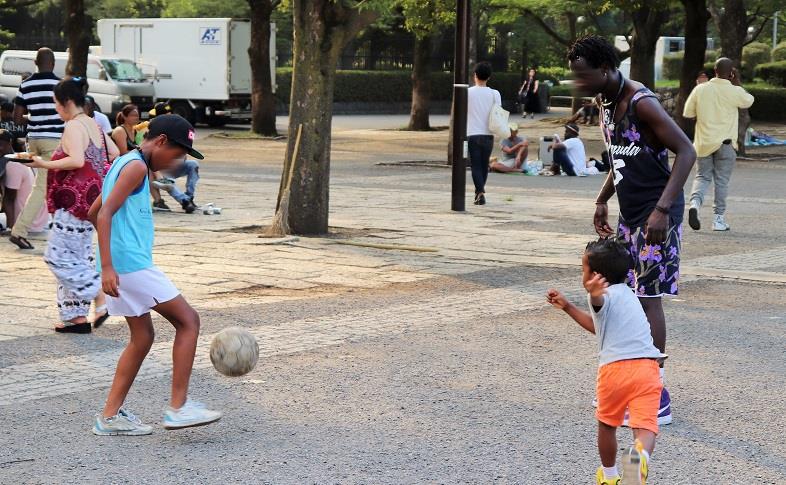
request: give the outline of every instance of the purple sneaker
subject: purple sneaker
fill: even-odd
[[[658,425],[668,425],[672,423],[671,401],[669,391],[664,387],[662,390],[661,398],[658,415]]]
[[[661,394],[661,398],[657,420],[658,426],[672,424],[672,416],[670,404],[671,404],[670,395],[666,388],[664,387]],[[629,427],[629,415],[627,410],[626,410],[622,426],[625,427]]]

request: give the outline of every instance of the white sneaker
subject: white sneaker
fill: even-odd
[[[179,409],[174,409],[168,406],[165,412],[163,422],[164,428],[169,430],[189,427],[206,425],[219,420],[222,415],[220,412],[207,409],[204,404],[188,399],[184,405]]]
[[[101,436],[117,436],[121,435],[132,436],[147,435],[151,434],[153,430],[152,426],[142,424],[141,420],[132,413],[124,408],[120,408],[117,415],[105,419],[101,414],[97,414],[93,430],[93,434]]]
[[[724,215],[720,214],[716,214],[713,225],[713,231],[730,231],[730,225],[725,222]]]

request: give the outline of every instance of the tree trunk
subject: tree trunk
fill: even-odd
[[[252,107],[252,121],[251,130],[255,133],[267,136],[276,136],[276,104],[272,89],[270,53],[270,43],[271,35],[270,24],[271,14],[279,2],[268,0],[248,0],[251,16],[251,38],[248,50],[251,65],[252,85],[251,103]]]
[[[650,89],[655,89],[655,71],[654,67],[656,46],[660,33],[661,26],[668,18],[668,11],[655,9],[647,6],[643,6],[632,13],[634,32],[630,49],[631,58],[630,77],[642,83]]]
[[[719,18],[721,45],[721,55],[732,60],[740,73],[742,73],[742,52],[747,37],[748,17],[743,0],[724,0],[724,8]],[[747,109],[739,109],[738,141],[739,153],[745,156],[745,134],[750,124],[751,119]]]
[[[521,57],[521,81],[527,78],[529,67],[529,51],[528,40],[527,35],[521,35],[521,50],[522,48]],[[521,83],[517,86],[520,87]]]
[[[371,24],[378,17],[375,12],[368,10],[361,11],[334,0],[293,0],[293,73],[290,105],[288,155],[282,171],[282,187],[288,177],[290,164],[295,163],[289,195],[288,220],[292,232],[296,234],[322,234],[328,232],[330,156],[333,100],[336,67],[341,51],[357,34],[363,28]],[[301,124],[302,132],[298,153],[294,154],[295,139],[293,135]],[[280,203],[283,190],[279,190]]]
[[[468,82],[472,85],[472,79],[475,66],[480,60],[478,56],[479,48],[479,30],[480,28],[478,15],[474,13],[470,17],[469,39],[468,62],[468,68],[469,77]]]
[[[694,123],[682,116],[684,106],[688,96],[695,86],[696,75],[703,67],[706,49],[707,29],[707,24],[711,17],[707,9],[706,0],[680,0],[685,7],[685,48],[680,79],[680,85],[675,112],[677,122],[689,137],[693,137]]]
[[[90,35],[92,31],[90,24],[89,19],[85,14],[85,7],[84,0],[64,0],[65,12],[66,15],[63,30],[68,42],[69,50],[69,55],[66,67],[66,74],[73,76],[85,76],[86,72],[90,41]]]
[[[742,52],[747,36],[748,18],[745,6],[743,0],[724,0],[724,9],[719,19],[719,23],[720,27],[719,32],[721,43],[721,52],[722,56],[730,58],[739,69],[741,67],[742,57]]]
[[[430,130],[429,114],[429,107],[431,92],[431,67],[430,63],[431,45],[431,37],[427,35],[422,38],[417,38],[414,51],[412,82],[412,94],[411,115],[408,127],[408,130],[421,131],[426,131]]]

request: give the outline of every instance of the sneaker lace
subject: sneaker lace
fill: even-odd
[[[124,408],[120,408],[119,412],[118,410],[118,415],[125,417],[127,420],[135,424],[140,425],[142,424],[140,418],[136,417],[133,413],[128,410]]]

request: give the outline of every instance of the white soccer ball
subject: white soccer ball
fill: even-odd
[[[237,327],[230,327],[221,331],[214,336],[210,348],[210,358],[213,365],[219,373],[232,377],[241,376],[253,370],[257,363],[259,355],[259,346],[254,336],[247,330]]]

